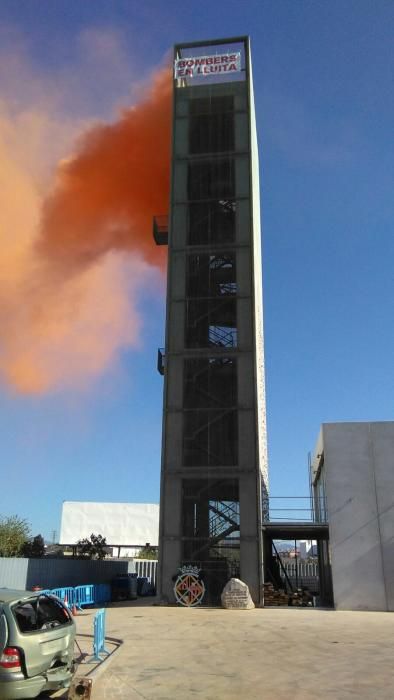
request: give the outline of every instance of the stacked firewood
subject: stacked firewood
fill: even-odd
[[[299,588],[287,594],[282,588],[278,589],[274,588],[273,584],[269,582],[270,583],[264,583],[262,588],[263,592],[263,606],[283,606],[304,607],[313,605],[313,598],[309,591]]]
[[[305,589],[298,588],[289,595],[289,605],[296,607],[304,607],[313,605],[313,598],[309,591]]]
[[[264,606],[287,606],[289,603],[289,597],[283,589],[275,589],[272,583],[263,583],[263,594]]]

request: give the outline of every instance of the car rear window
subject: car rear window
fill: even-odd
[[[27,601],[20,602],[12,607],[13,614],[20,632],[24,633],[44,630],[66,625],[71,623],[71,619],[70,615],[60,602],[53,598],[45,595],[35,598],[31,598]]]

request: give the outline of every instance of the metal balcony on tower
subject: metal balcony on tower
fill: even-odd
[[[168,245],[168,215],[160,215],[153,218],[153,235],[156,245]]]
[[[158,372],[162,375],[164,375],[165,371],[165,349],[163,348],[158,348],[157,367]]]

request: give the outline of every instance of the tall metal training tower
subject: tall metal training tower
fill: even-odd
[[[229,578],[235,575],[247,583],[254,601],[259,602],[262,577],[262,522],[267,511],[267,463],[263,339],[258,156],[249,40],[247,36],[175,45],[174,50],[174,88],[171,203],[168,225],[158,217],[154,224],[155,241],[169,246],[166,333],[166,349],[159,352],[159,371],[164,374],[164,403],[160,514],[159,594],[170,601],[174,601],[173,586],[179,567],[190,563],[201,568],[206,590],[205,603],[219,603],[222,589]]]

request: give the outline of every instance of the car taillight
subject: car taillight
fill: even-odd
[[[20,653],[17,648],[10,647],[6,647],[3,652],[0,658],[0,667],[5,668],[21,669],[21,662]]]

